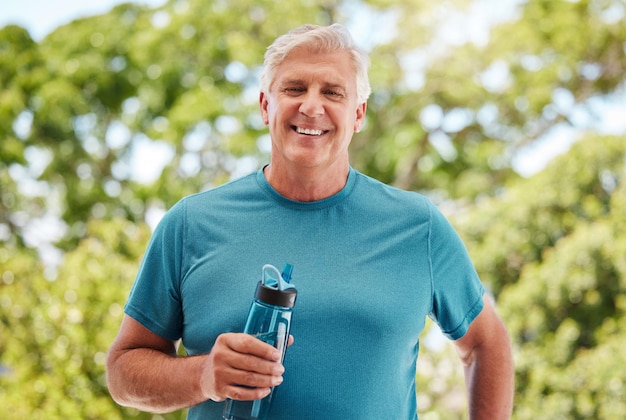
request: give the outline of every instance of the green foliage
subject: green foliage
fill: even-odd
[[[6,252],[0,262],[2,323],[0,327],[2,363],[10,368],[9,372],[0,378],[0,405],[14,418],[77,418],[86,419],[119,418],[151,418],[151,416],[119,407],[108,396],[104,374],[104,364],[107,350],[115,336],[123,315],[122,305],[128,293],[139,260],[147,242],[150,230],[123,220],[89,224],[86,236],[75,250],[68,252],[57,274],[45,274],[34,255],[23,252],[10,256]],[[165,418],[181,418],[175,414]]]
[[[626,267],[624,260],[626,249],[626,138],[589,136],[574,145],[570,152],[555,159],[548,168],[534,177],[511,186],[502,196],[482,204],[463,217],[454,219],[465,238],[478,270],[498,294],[498,305],[516,347],[516,371],[518,394],[516,405],[516,419],[536,418],[537,411],[548,417],[611,419],[626,416],[623,385],[626,375],[622,348],[626,345]]]
[[[300,2],[172,0],[159,9],[125,3],[102,15],[77,20],[54,31],[38,44],[19,26],[0,27],[0,365],[11,369],[0,377],[0,406],[15,418],[183,418],[184,412],[158,417],[119,407],[109,398],[104,382],[104,355],[119,327],[124,303],[149,233],[143,222],[186,195],[217,185],[268,161],[267,132],[258,115],[258,75],[266,47],[275,37],[300,24],[343,22],[360,34],[359,41],[370,51],[372,92],[365,129],[353,138],[351,163],[361,171],[400,187],[424,192],[453,206],[452,218],[467,244],[481,276],[491,289],[516,346],[517,392],[515,418],[551,417],[612,419],[626,417],[624,360],[626,220],[625,160],[626,138],[595,135],[593,126],[570,150],[537,175],[525,180],[513,170],[512,161],[521,148],[531,146],[556,126],[580,126],[575,110],[624,91],[626,26],[616,17],[625,8],[621,0],[535,1],[520,3],[516,17],[493,28],[485,46],[469,43],[444,46],[439,30],[453,12],[467,10],[470,0],[392,2],[385,0]],[[451,346],[433,350],[424,345],[418,364],[420,418],[464,418],[463,380]],[[165,147],[173,154],[162,169],[139,146],[145,143]],[[33,248],[56,246],[64,256],[58,268],[44,264]],[[50,219],[60,219],[60,236],[33,239],[36,223],[48,227]],[[142,180],[132,171],[156,166],[157,179]],[[397,31],[382,26],[389,18]]]
[[[481,202],[468,217],[455,219],[462,230],[475,263],[484,280],[493,288],[497,296],[506,285],[517,282],[523,269],[533,262],[541,264],[545,254],[562,238],[570,234],[583,223],[589,223],[605,217],[611,209],[610,204],[623,177],[624,156],[626,143],[623,138],[589,136],[583,141],[577,142],[567,154],[556,158],[546,170],[532,178],[511,185],[502,196]]]
[[[420,351],[417,366],[416,382],[418,411],[419,418],[428,420],[445,419],[467,419],[467,392],[465,388],[462,365],[452,343],[446,340],[431,319],[428,317],[425,329],[420,340]]]

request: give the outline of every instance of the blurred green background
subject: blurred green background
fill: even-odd
[[[185,412],[157,416],[119,407],[109,398],[104,379],[104,359],[121,321],[123,306],[151,231],[164,211],[185,195],[213,187],[262,166],[269,159],[269,138],[258,112],[258,77],[264,50],[275,37],[300,24],[344,22],[371,56],[371,95],[365,129],[354,137],[351,154],[354,168],[391,184],[423,193],[439,205],[459,231],[510,332],[514,345],[516,373],[515,419],[626,419],[626,1],[617,0],[497,2],[493,0],[331,1],[170,0],[155,8],[133,3],[119,5],[104,14],[78,19],[35,41],[26,29],[13,24],[0,28],[0,408],[10,419],[180,419]],[[423,338],[417,376],[420,419],[464,419],[466,407],[461,365],[431,323]]]

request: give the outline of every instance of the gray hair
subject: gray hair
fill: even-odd
[[[369,58],[365,52],[357,46],[349,32],[343,25],[336,23],[329,26],[307,25],[294,29],[279,37],[267,48],[264,58],[264,65],[260,78],[261,90],[265,92],[269,91],[274,80],[277,68],[295,47],[304,47],[316,52],[331,52],[342,50],[349,52],[356,75],[356,81],[357,99],[359,103],[366,102],[371,92],[368,76],[368,70],[370,62]]]

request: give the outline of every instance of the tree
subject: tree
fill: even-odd
[[[0,349],[3,364],[10,370],[2,379],[0,402],[5,413],[10,413],[11,418],[79,418],[83,419],[152,418],[149,414],[117,406],[110,398],[106,387],[104,365],[107,351],[119,327],[123,313],[123,303],[127,296],[139,260],[145,248],[150,231],[145,224],[138,225],[122,218],[110,221],[95,221],[88,224],[86,236],[75,249],[67,254],[56,278],[46,277],[44,269],[33,254],[23,251],[8,258],[8,252],[0,259],[0,270],[2,274],[1,297]],[[184,411],[161,417],[168,419],[184,419]]]
[[[516,378],[517,386],[516,419],[536,418],[538,412],[547,417],[611,419],[626,416],[622,385],[626,377],[623,348],[626,343],[626,267],[624,263],[626,223],[626,139],[622,137],[602,137],[591,135],[574,145],[569,153],[558,158],[542,173],[512,186],[503,196],[481,204],[457,221],[479,271],[498,296],[498,308],[506,322],[516,348]]]
[[[366,128],[352,143],[353,164],[367,173],[404,188],[435,192],[444,198],[472,200],[478,196],[493,195],[517,176],[511,164],[517,150],[534,142],[559,124],[581,125],[579,118],[592,99],[613,94],[624,81],[626,61],[619,51],[626,34],[622,24],[611,18],[612,1],[561,2],[537,1],[519,7],[520,18],[494,28],[489,43],[482,47],[471,43],[436,49],[438,27],[448,15],[465,10],[468,1],[387,3],[381,1],[278,5],[274,2],[210,3],[190,0],[172,2],[157,10],[131,4],[120,5],[105,15],[79,20],[57,30],[37,45],[17,26],[3,29],[6,58],[4,77],[10,89],[3,135],[9,139],[2,152],[19,160],[10,161],[14,172],[23,172],[46,188],[13,209],[11,215],[27,207],[26,214],[52,213],[66,222],[63,250],[74,246],[88,218],[118,216],[140,221],[151,208],[168,208],[183,195],[213,186],[267,161],[267,132],[258,115],[258,74],[264,49],[276,35],[301,23],[343,21],[356,32],[368,31],[361,22],[382,28],[358,40],[371,51],[373,93]],[[159,146],[166,156],[164,163],[152,162],[156,178],[142,184],[135,172],[144,145]],[[21,237],[23,227],[10,224],[13,234]],[[581,39],[572,49],[567,39]],[[33,162],[46,162],[36,171]]]
[[[449,16],[469,12],[473,3],[466,0],[391,2],[384,0],[302,2],[173,0],[157,9],[125,3],[105,14],[71,22],[36,44],[22,27],[10,26],[0,29],[0,319],[0,363],[11,371],[0,378],[0,403],[18,417],[149,417],[117,406],[108,398],[102,379],[103,353],[115,334],[124,302],[149,232],[144,224],[185,195],[212,187],[268,161],[268,138],[258,112],[258,76],[265,47],[278,35],[303,23],[345,22],[370,54],[372,88],[365,130],[352,140],[352,163],[358,170],[404,188],[423,192],[447,209],[464,237],[481,276],[491,290],[516,345],[518,396],[516,418],[530,418],[541,401],[542,414],[578,418],[623,416],[623,358],[619,360],[624,310],[624,137],[602,137],[595,123],[596,104],[624,93],[626,27],[620,21],[625,6],[621,0],[537,1],[518,3],[516,17],[493,28],[486,43],[446,42],[439,31]],[[418,380],[424,416],[462,416],[463,405],[450,405],[449,395],[463,388],[459,371],[452,369],[447,347],[441,352],[422,347]],[[563,125],[579,130],[580,140],[548,169],[526,180],[517,173],[514,160],[520,150],[551,139],[545,136]],[[144,156],[146,144],[161,151],[164,158]],[[440,372],[453,372],[443,380],[433,381]],[[146,179],[137,171],[154,168]],[[24,385],[35,390],[24,398]]]

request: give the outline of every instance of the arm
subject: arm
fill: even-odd
[[[117,403],[146,411],[163,413],[196,405],[207,400],[221,401],[227,398],[250,400],[262,398],[269,394],[271,387],[281,383],[284,369],[277,361],[281,358],[279,352],[270,345],[246,334],[229,333],[220,335],[209,354],[182,358],[176,355],[177,343],[163,338],[153,333],[131,317],[125,315],[117,338],[109,352],[107,362],[107,383],[112,397]]]
[[[509,338],[505,328],[488,299],[484,297],[484,308],[472,323],[464,336],[454,342],[458,353],[464,363],[465,379],[469,397],[470,419],[509,419],[512,413],[514,386],[513,360]]]

